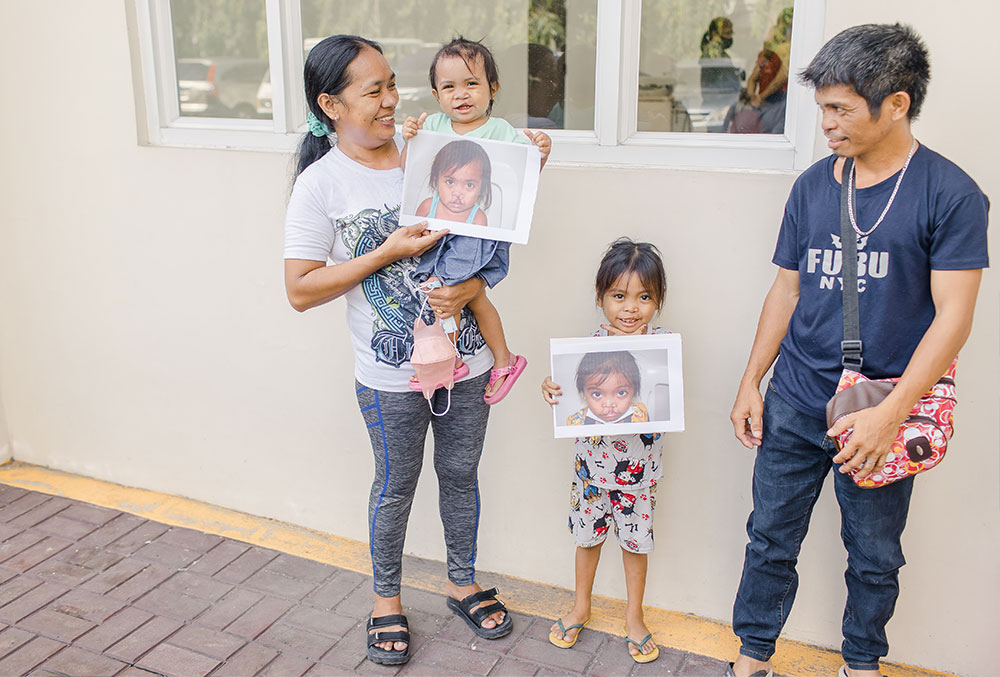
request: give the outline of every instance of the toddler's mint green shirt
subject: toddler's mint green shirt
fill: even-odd
[[[462,136],[518,143],[530,144],[528,137],[514,128],[505,119],[494,117],[489,117],[484,125]],[[455,134],[449,117],[443,113],[435,113],[427,117],[423,126],[424,130],[451,134]]]

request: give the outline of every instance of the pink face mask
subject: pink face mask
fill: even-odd
[[[436,318],[433,324],[428,326],[418,315],[414,323],[414,345],[410,361],[416,372],[424,396],[429,402],[436,389],[443,386],[450,391],[454,384],[454,370],[457,351],[446,335],[439,319]],[[439,414],[432,409],[432,413],[443,416],[446,411]]]

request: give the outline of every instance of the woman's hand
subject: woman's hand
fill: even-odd
[[[428,297],[428,303],[437,316],[445,317],[452,317],[456,315],[474,298],[481,292],[486,283],[480,278],[474,277],[457,284],[449,286],[442,286],[429,292]],[[438,280],[434,276],[427,281]]]
[[[524,133],[539,150],[541,154],[541,167],[544,167],[551,150],[551,137],[545,133],[540,131],[534,133],[525,128]]]
[[[403,258],[419,256],[429,249],[448,233],[448,229],[433,231],[427,230],[427,222],[424,221],[414,225],[399,227],[389,235],[378,249],[383,252],[390,263]]]
[[[550,377],[547,376],[541,384],[542,395],[544,400],[551,405],[556,405],[561,394],[561,387],[553,382]]]
[[[420,115],[419,119],[409,115],[404,122],[402,128],[402,135],[404,139],[408,141],[417,134],[418,130],[422,129],[424,122],[427,117],[427,113],[425,112]]]

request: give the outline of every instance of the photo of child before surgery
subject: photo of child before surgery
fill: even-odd
[[[527,244],[537,187],[541,155],[535,146],[482,139],[456,138],[452,135],[423,131],[408,141],[400,224],[408,226],[426,220],[430,229],[448,228],[453,234]]]
[[[555,437],[583,437],[591,435],[679,431],[684,429],[681,357],[681,340],[678,334],[621,336],[568,339],[551,339],[552,379],[571,386],[564,387],[563,396],[553,408]]]

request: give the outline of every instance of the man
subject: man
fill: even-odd
[[[899,426],[920,396],[944,374],[970,332],[982,269],[988,265],[986,233],[989,202],[964,171],[915,140],[910,130],[923,102],[929,76],[928,52],[912,29],[898,25],[860,25],[841,32],[822,48],[800,77],[816,89],[815,98],[822,111],[822,129],[834,154],[817,162],[797,179],[787,202],[774,257],[779,272],[764,302],[753,346],[731,415],[736,437],[748,448],[758,447],[753,476],[753,511],[749,518],[744,568],[734,607],[733,630],[741,639],[740,655],[727,673],[740,677],[770,677],[775,642],[790,611],[797,587],[796,559],[825,476],[835,466],[835,490],[842,515],[842,539],[848,552],[846,608],[844,612],[841,677],[878,675],[878,662],[888,651],[885,629],[898,595],[898,568],[904,563],[900,543],[914,481],[913,476],[876,489],[859,489],[847,473],[857,469],[861,478],[882,467]],[[876,406],[849,415],[827,430],[824,405],[834,393],[841,369],[842,309],[839,202],[842,181],[849,181],[855,196],[854,227],[858,234],[858,282],[864,374],[871,378],[902,377],[890,396]],[[758,385],[775,358],[779,358],[763,400]],[[838,452],[831,438],[852,427],[850,441]],[[844,157],[856,161],[853,175],[843,176]]]

